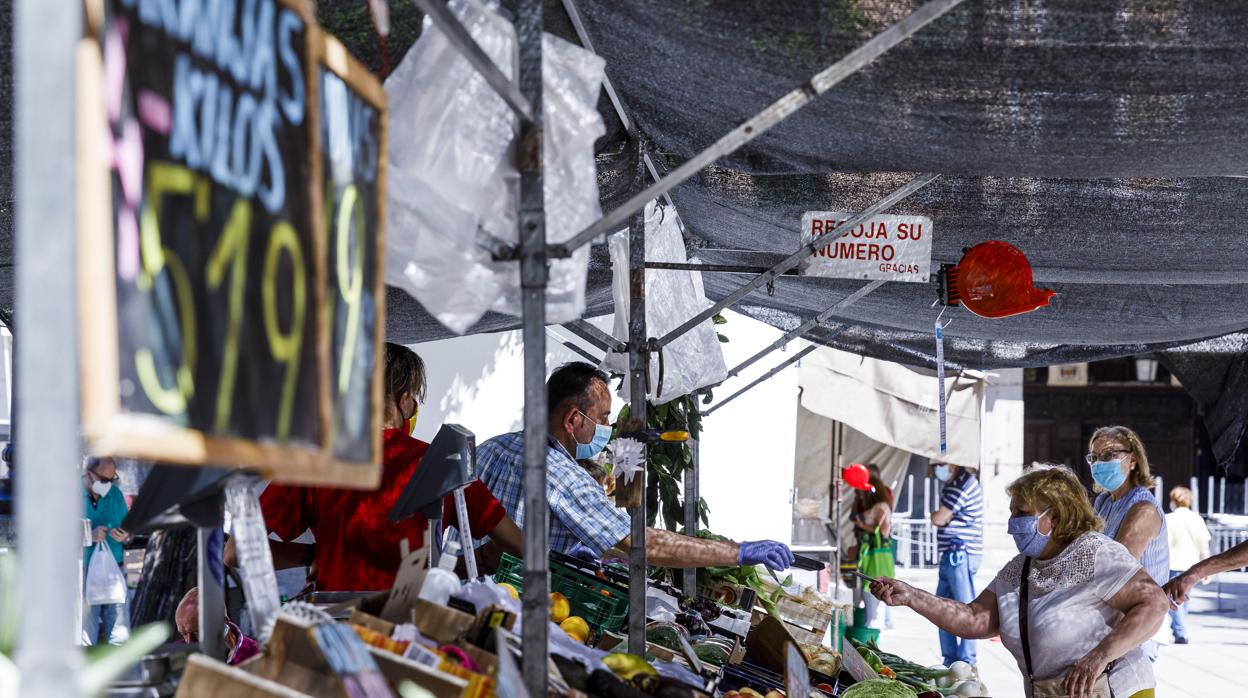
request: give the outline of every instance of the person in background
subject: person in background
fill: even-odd
[[[856,503],[854,509],[862,512],[853,522],[859,534],[859,550],[861,555],[874,546],[877,537],[887,544],[891,539],[892,504],[887,488],[877,475],[872,475],[869,481],[871,490],[855,490]],[[863,596],[867,627],[878,628],[879,624],[877,618],[880,601],[865,588]]]
[[[115,462],[109,458],[89,458],[83,474],[85,518],[90,522],[92,543],[84,548],[84,579],[97,543],[105,542],[118,565],[124,570],[124,542],[129,538],[128,533],[120,528],[128,512],[125,498],[117,484],[118,479]],[[83,643],[88,646],[104,643],[115,645],[123,643],[129,636],[129,617],[126,604],[89,605],[83,604]]]
[[[1165,517],[1168,532],[1170,579],[1180,576],[1186,570],[1209,557],[1209,546],[1211,535],[1202,517],[1191,510],[1192,491],[1185,487],[1173,487],[1169,495],[1171,510]],[[1188,644],[1189,640],[1185,624],[1187,613],[1187,603],[1171,605],[1169,616],[1175,644]]]
[[[891,610],[891,606],[884,605],[884,628],[891,630],[893,626]],[[880,468],[876,463],[868,463],[866,466],[870,476],[879,479],[883,481]],[[895,501],[893,489],[886,486],[885,489],[888,499],[890,509],[895,509]],[[897,541],[895,537],[891,537],[890,533],[894,553],[897,549]],[[890,532],[891,530],[891,513],[890,515]]]
[[[388,342],[385,348],[385,388],[382,483],[373,491],[269,485],[259,498],[266,524],[283,542],[271,541],[275,568],[315,567],[318,591],[379,591],[391,588],[401,563],[400,542],[406,538],[410,551],[422,547],[428,521],[421,513],[396,524],[387,519],[430,445],[411,436],[420,404],[426,396],[425,366],[421,358],[408,348]],[[473,533],[490,534],[503,550],[519,556],[523,545],[521,532],[486,487],[477,480],[466,488],[465,497]],[[455,526],[454,500],[449,494],[444,500],[444,523]],[[290,542],[310,529],[317,542],[311,545]],[[226,549],[226,564],[237,563],[231,540]]]
[[[978,481],[976,467],[937,463],[931,467],[931,474],[944,484],[941,495],[939,508],[931,514],[930,520],[937,529],[939,562],[937,596],[966,604],[976,599],[974,579],[982,561],[983,543],[982,523],[983,511],[983,498],[982,489]],[[962,661],[974,666],[977,662],[976,639],[960,637],[941,628],[939,638],[944,664],[949,665],[956,661]]]
[[[175,614],[175,624],[178,634],[185,643],[194,644],[199,642],[199,620],[198,587],[193,587],[183,597],[177,607]],[[226,653],[226,664],[237,665],[261,653],[257,642],[243,633],[239,626],[227,617],[224,622]]]
[[[1111,694],[1119,698],[1153,698],[1156,684],[1152,666],[1141,647],[1163,623],[1167,607],[1166,598],[1138,561],[1119,543],[1100,533],[1101,522],[1092,511],[1084,488],[1073,472],[1062,466],[1032,468],[1007,488],[1012,513],[1007,526],[1020,553],[999,572],[992,583],[970,604],[940,598],[893,579],[879,580],[871,588],[887,604],[908,606],[950,634],[981,639],[1000,635],[1002,644],[1014,656],[1024,677],[1060,682],[1063,688],[1043,695],[1085,696],[1106,671]],[[1028,587],[1026,610],[1030,663],[1023,654],[1021,616],[1023,583]],[[1032,686],[1017,694],[994,685],[994,695],[1032,695]]]
[[[1124,545],[1160,586],[1170,580],[1169,540],[1164,513],[1153,493],[1154,481],[1143,444],[1134,430],[1121,426],[1109,426],[1096,429],[1089,443],[1089,453],[1085,456],[1098,493],[1092,507],[1105,523],[1104,533]],[[1151,660],[1157,657],[1157,643],[1150,640],[1145,648]]]
[[[546,455],[549,546],[553,551],[602,559],[609,550],[626,555],[630,545],[631,524],[629,514],[609,500],[602,486],[576,461],[596,458],[611,439],[611,397],[607,375],[585,362],[573,362],[556,369],[547,380],[548,432]],[[773,541],[735,542],[709,540],[686,536],[662,529],[648,528],[645,540],[647,559],[653,565],[677,568],[691,568],[764,564],[776,571],[789,568],[794,556],[786,545]],[[522,528],[525,521],[523,478],[524,454],[524,432],[513,432],[490,439],[477,447],[477,474]]]
[[[878,465],[874,463],[867,463],[866,467],[871,478],[877,479],[883,482],[881,471]],[[892,488],[885,486],[884,491],[888,501],[889,506],[892,507],[895,505],[894,494]]]

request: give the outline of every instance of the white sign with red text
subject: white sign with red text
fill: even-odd
[[[857,226],[844,235],[821,246],[803,264],[801,270],[803,275],[820,277],[866,279],[905,282],[928,282],[931,269],[932,219],[919,216],[878,215]],[[844,212],[810,211],[803,214],[801,241],[803,245],[831,233],[854,214]]]

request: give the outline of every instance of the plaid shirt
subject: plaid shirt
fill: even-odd
[[[567,553],[577,541],[600,556],[630,534],[630,516],[608,499],[602,486],[579,465],[561,444],[549,437],[546,461],[549,515],[549,543],[551,550]],[[477,447],[477,476],[503,505],[512,520],[523,529],[525,521],[523,479],[523,432],[514,432],[491,439]]]

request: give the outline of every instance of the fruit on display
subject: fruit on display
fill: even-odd
[[[616,676],[626,681],[633,681],[635,677],[648,675],[657,677],[658,673],[644,658],[633,654],[623,653],[615,653],[604,656],[602,661]]]
[[[569,600],[562,594],[558,592],[554,592],[550,594],[550,620],[559,625],[569,618],[571,612]]]
[[[516,587],[511,584],[503,582],[504,583],[498,583],[497,586],[503,589],[510,595],[512,599],[519,600],[520,596],[519,592]]]
[[[559,625],[561,629],[579,642],[584,643],[588,637],[590,632],[588,624],[584,619],[578,616],[570,616],[563,621]]]

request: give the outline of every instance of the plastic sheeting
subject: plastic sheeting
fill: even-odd
[[[513,164],[516,121],[510,109],[440,31],[430,28],[425,31],[386,83],[392,109],[388,176],[387,281],[411,293],[445,326],[458,334],[466,331],[488,311],[520,315],[519,269],[516,263],[496,263],[478,242],[482,233],[512,244],[517,243],[518,175]],[[592,144],[605,130],[595,107],[605,65],[601,58],[551,35],[543,36],[544,134],[543,149],[548,241],[564,241],[600,216]],[[513,25],[475,0],[453,1],[452,9],[489,56],[509,75],[516,76],[516,37]],[[588,249],[582,248],[569,258],[552,261],[547,297],[547,312],[551,322],[567,322],[583,315]]]
[[[713,322],[709,319],[650,356],[648,399],[654,403],[664,403],[689,394],[700,388],[721,383],[727,378],[727,368]],[[647,335],[657,337],[664,335],[710,305],[705,296],[701,272],[653,270],[645,271]],[[645,209],[646,257],[647,261],[686,262],[687,258],[675,212],[669,207],[657,206],[651,201]],[[614,337],[627,337],[629,318],[629,242],[627,230],[610,236],[609,243],[614,273],[613,290],[615,304]],[[628,354],[610,353],[603,362],[603,368],[624,374],[628,368]],[[621,396],[625,401],[630,400],[630,381],[622,381]]]

